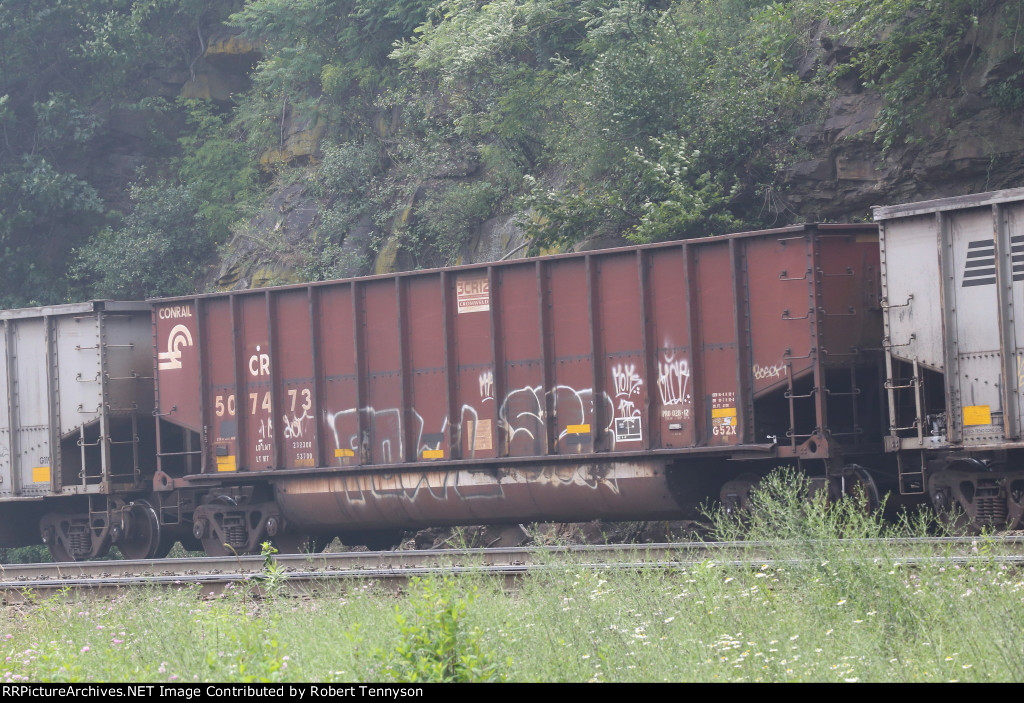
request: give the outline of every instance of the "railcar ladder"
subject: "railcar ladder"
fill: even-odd
[[[916,431],[920,447],[924,447],[924,427],[921,372],[917,360],[913,360],[913,374],[908,383],[897,383],[894,378],[890,357],[887,358],[888,372],[885,387],[888,393],[890,410],[890,436],[899,439],[899,431]],[[924,469],[925,460],[923,451],[916,453],[918,460],[917,465],[908,465],[905,452],[897,450],[897,464],[900,495],[920,495],[925,492]],[[895,395],[898,390],[913,390],[915,413],[914,422],[904,427],[896,427]]]

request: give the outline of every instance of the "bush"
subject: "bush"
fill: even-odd
[[[136,185],[129,191],[134,208],[119,227],[105,229],[77,252],[77,261],[71,266],[71,276],[94,298],[141,299],[149,297],[187,294],[195,290],[195,282],[201,267],[214,253],[214,245],[207,229],[198,217],[196,200],[191,189],[185,186],[166,183],[157,183],[152,185]]]
[[[401,639],[393,651],[375,650],[375,658],[384,663],[382,674],[396,681],[412,683],[447,683],[494,682],[504,680],[492,655],[481,648],[479,631],[466,625],[467,610],[477,595],[475,588],[460,596],[451,577],[432,578],[413,578],[410,583],[409,614],[404,613],[400,607],[395,607],[395,619],[400,629]]]

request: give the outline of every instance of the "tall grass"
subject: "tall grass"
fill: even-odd
[[[755,497],[756,509],[747,516],[713,514],[717,534],[772,541],[775,545],[756,567],[730,565],[724,555],[687,568],[651,570],[600,570],[562,561],[524,578],[512,592],[488,576],[436,577],[416,581],[401,595],[354,581],[314,597],[257,596],[254,590],[238,586],[218,595],[192,588],[175,591],[141,589],[105,602],[68,593],[5,610],[0,625],[4,681],[575,681],[1023,681],[1024,578],[1019,569],[995,562],[998,546],[978,537],[971,565],[907,565],[891,545],[840,540],[844,538],[924,534],[926,519],[910,519],[888,526],[849,499],[830,506],[805,501],[806,487],[794,476],[770,479]]]

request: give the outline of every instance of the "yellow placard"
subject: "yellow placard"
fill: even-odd
[[[569,434],[589,434],[591,430],[589,424],[579,424],[577,425],[568,425],[565,431]]]
[[[422,457],[424,458],[431,459],[444,458],[444,450],[439,449],[435,450],[428,449],[422,451]]]
[[[737,413],[736,408],[721,408],[717,409],[712,409],[712,418],[736,417]]]
[[[50,467],[32,467],[32,482],[37,483],[49,482],[51,479]]]
[[[965,406],[963,409],[963,423],[965,426],[976,425],[992,425],[990,406],[986,405],[980,406]]]
[[[230,455],[226,456],[216,456],[217,470],[219,472],[232,472],[237,470],[236,459],[235,455]]]
[[[335,457],[354,457],[355,455],[354,451],[350,449],[344,448],[340,449],[335,449],[334,454]]]

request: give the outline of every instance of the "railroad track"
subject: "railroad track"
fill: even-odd
[[[550,547],[423,550],[276,555],[272,556],[276,580],[301,593],[346,579],[372,580],[400,585],[411,577],[433,573],[486,573],[513,579],[532,571],[557,568],[621,569],[626,568],[682,568],[708,562],[738,566],[772,564],[812,559],[817,542],[796,543],[732,542],[698,542],[628,545],[566,546]],[[250,583],[257,585],[271,577],[265,556],[209,557],[156,560],[70,562],[0,566],[0,589],[8,602],[23,600],[28,593],[43,594],[63,589],[107,591],[142,585],[176,587],[197,584],[215,593],[230,583]],[[891,540],[840,540],[833,544],[856,543],[858,547],[875,542],[899,550],[901,562],[911,564],[940,560],[951,562],[993,561],[1024,564],[1024,536],[1000,536],[980,538],[922,538]],[[788,552],[792,555],[781,560],[777,555]]]

